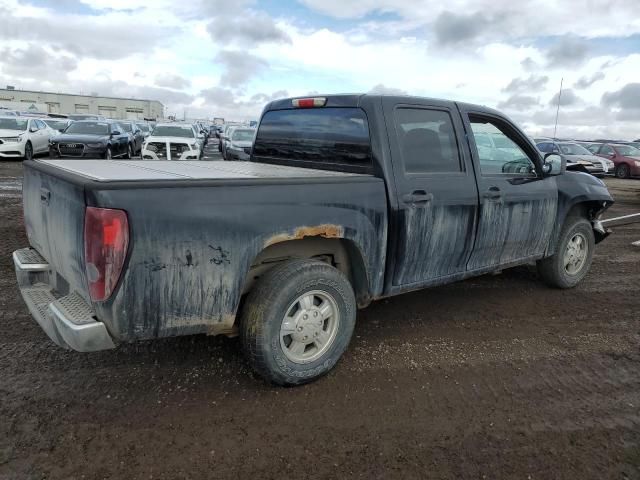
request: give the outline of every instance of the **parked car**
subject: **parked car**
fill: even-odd
[[[0,159],[20,159],[31,160],[36,154],[47,153],[49,141],[52,132],[42,120],[34,118],[30,118],[10,116],[2,116],[0,119]]]
[[[87,120],[98,120],[102,121],[107,119],[105,117],[101,115],[89,114],[70,114],[69,113],[68,118],[74,120],[74,121]]]
[[[49,143],[49,153],[51,158],[102,158],[109,159],[119,157],[132,158],[133,150],[129,135],[118,122],[110,120],[99,121],[91,120],[82,120],[71,123],[64,132],[52,137]]]
[[[152,130],[152,126],[150,124],[142,122],[136,122],[136,124],[141,131],[144,138],[145,139],[149,136],[150,136]]]
[[[256,131],[254,128],[244,128],[238,127],[231,130],[230,137],[225,150],[224,160],[239,160],[248,161],[250,158],[252,146]]]
[[[59,118],[42,118],[41,120],[52,130],[55,132],[63,132],[74,120]]]
[[[143,145],[145,138],[143,133],[138,124],[132,121],[120,121],[119,123],[123,128],[125,132],[129,134],[133,153],[135,155],[141,155]]]
[[[222,127],[222,130],[220,134],[219,133],[219,138],[218,151],[224,155],[225,140],[227,140],[231,128],[234,128],[239,125],[235,123],[234,124],[228,123]]]
[[[249,163],[240,168],[230,163],[157,162],[149,169],[126,162],[26,161],[24,171],[24,218],[30,247],[13,253],[19,286],[30,312],[56,344],[82,352],[114,348],[118,343],[189,334],[239,334],[250,365],[268,380],[279,385],[297,385],[317,379],[332,369],[346,350],[354,330],[357,307],[364,308],[374,300],[536,261],[541,278],[553,287],[572,288],[588,273],[596,244],[608,236],[598,219],[614,201],[602,181],[589,175],[565,171],[565,161],[556,154],[541,155],[518,127],[501,113],[483,106],[406,96],[338,95],[322,97],[283,99],[269,103],[262,114]],[[475,131],[500,133],[519,154],[505,161],[497,176],[494,161],[483,157],[475,143]]]
[[[227,152],[227,148],[230,142],[231,136],[233,135],[233,131],[239,127],[236,125],[232,125],[227,129],[223,135],[222,140],[222,145],[221,149],[222,153],[222,159],[226,159]]]
[[[201,129],[199,125],[195,124],[190,125],[192,126],[195,135],[196,135],[200,150],[203,151],[207,143],[207,139],[205,131]]]
[[[145,139],[142,151],[142,158],[145,160],[199,160],[202,156],[202,148],[193,126],[189,124],[169,123],[165,123],[156,125],[151,135]]]
[[[544,153],[557,153],[567,160],[567,168],[576,169],[581,169],[595,176],[602,176],[610,170],[613,171],[614,166],[613,163],[594,155],[584,147],[574,142],[560,142],[551,140],[541,142],[536,145],[539,150]]]
[[[630,145],[614,144],[601,144],[596,154],[611,161],[615,164],[615,175],[619,178],[628,178],[634,176],[640,176],[640,149],[634,147]]]

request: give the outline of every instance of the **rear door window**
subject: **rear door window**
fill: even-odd
[[[371,149],[368,122],[364,111],[358,108],[329,108],[322,108],[279,110],[269,111],[264,114],[257,133],[253,149],[252,161],[268,163],[360,173],[368,173],[372,171]]]
[[[450,115],[447,111],[418,108],[398,108],[395,115],[396,119],[396,130],[398,135],[405,173],[460,173],[462,168],[455,133]]]

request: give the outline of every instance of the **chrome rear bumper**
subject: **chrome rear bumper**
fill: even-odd
[[[65,296],[59,296],[49,280],[53,273],[45,259],[35,249],[27,248],[13,252],[13,259],[19,287],[24,300],[30,312],[35,319],[51,340],[61,347],[82,352],[96,351],[115,348],[115,345],[104,324],[96,319],[92,308],[78,292],[72,292]]]

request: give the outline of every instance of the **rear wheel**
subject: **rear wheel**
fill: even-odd
[[[621,164],[617,166],[615,170],[615,174],[617,178],[624,179],[629,178],[630,174],[630,169],[628,165],[624,164]]]
[[[34,155],[33,148],[31,142],[27,142],[25,146],[24,160],[32,160],[33,158],[33,153]]]
[[[583,217],[569,217],[566,222],[561,232],[555,255],[537,262],[538,271],[544,282],[553,287],[565,289],[574,287],[585,277],[589,270],[592,262],[595,245],[594,233],[590,222]]]
[[[319,378],[331,370],[342,356],[350,341],[355,324],[356,304],[352,288],[344,274],[328,264],[313,260],[293,260],[274,267],[261,278],[249,294],[243,309],[240,331],[243,347],[248,360],[255,371],[272,383],[288,386],[304,384]]]

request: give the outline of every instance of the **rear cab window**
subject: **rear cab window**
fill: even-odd
[[[372,173],[373,169],[368,121],[365,113],[362,109],[353,107],[323,107],[314,108],[275,110],[267,111],[262,117],[254,143],[252,161],[256,162],[357,173]]]

